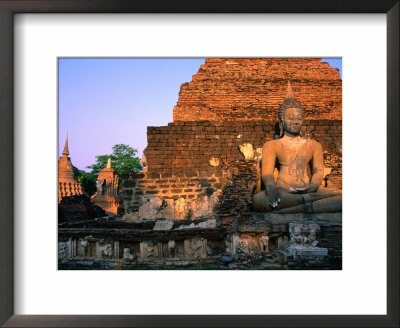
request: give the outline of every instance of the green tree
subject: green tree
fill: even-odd
[[[112,147],[113,153],[109,154],[96,156],[96,163],[86,167],[91,169],[91,174],[98,175],[100,170],[106,167],[108,159],[111,158],[111,166],[115,169],[116,173],[120,176],[127,173],[137,172],[143,169],[140,160],[137,156],[137,150],[125,144],[117,144]]]
[[[92,196],[96,191],[97,190],[96,185],[97,175],[80,170],[74,166],[73,165],[73,170],[74,176],[76,181],[80,183],[85,192],[90,196]]]

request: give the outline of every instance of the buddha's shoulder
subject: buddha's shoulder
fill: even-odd
[[[283,139],[277,139],[273,140],[270,140],[264,143],[263,147],[272,148],[281,147],[288,143]],[[307,139],[303,138],[305,139],[301,139],[300,144],[305,144],[314,148],[317,147],[321,147],[321,144],[315,140],[311,139]]]
[[[311,139],[305,139],[308,144],[313,147],[322,147],[322,146],[318,141]]]
[[[318,151],[322,151],[322,146],[318,141],[311,139],[304,139],[306,140],[306,144],[309,149],[312,149],[313,152]]]
[[[274,148],[281,144],[279,141],[279,139],[274,139],[276,140],[270,140],[265,142],[263,146],[263,148]]]

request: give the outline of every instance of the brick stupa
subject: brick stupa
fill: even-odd
[[[97,193],[91,198],[93,203],[98,206],[102,208],[106,213],[116,215],[119,205],[118,189],[119,183],[119,178],[116,172],[111,166],[111,160],[109,157],[106,168],[100,170],[99,175],[96,182],[97,186]]]
[[[68,142],[68,135],[67,135],[65,143],[64,149],[58,163],[58,202],[60,202],[63,197],[80,195],[84,194],[80,183],[77,182],[74,177],[71,159],[70,159],[69,155]]]

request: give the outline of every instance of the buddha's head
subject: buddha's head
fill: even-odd
[[[282,137],[286,132],[293,135],[299,135],[301,130],[303,121],[304,111],[303,107],[299,100],[296,99],[294,94],[291,88],[290,82],[289,82],[286,96],[283,102],[280,106],[278,111],[279,123]]]

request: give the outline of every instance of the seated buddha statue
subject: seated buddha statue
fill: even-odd
[[[279,138],[265,143],[262,150],[261,175],[265,189],[253,195],[253,209],[258,212],[291,213],[323,213],[342,212],[342,194],[340,190],[325,188],[320,188],[323,179],[324,167],[322,145],[316,141],[307,139],[300,136],[303,120],[304,112],[302,104],[296,99],[289,82],[286,96],[278,111],[281,134]],[[277,165],[279,173],[275,183],[274,170]]]

